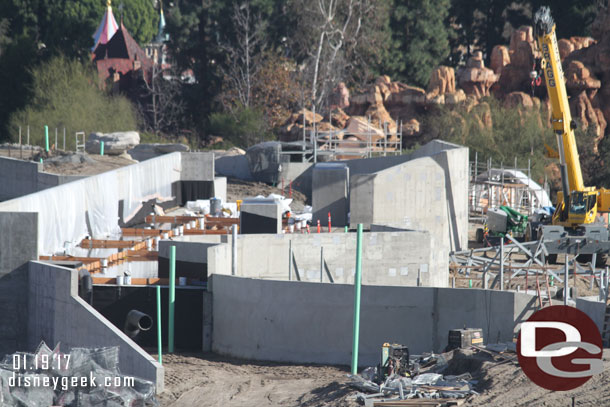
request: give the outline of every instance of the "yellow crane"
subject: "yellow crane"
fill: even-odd
[[[555,30],[555,24],[548,7],[542,7],[534,16],[535,33],[542,56],[540,67],[544,74],[546,87],[552,107],[552,125],[557,141],[562,183],[562,191],[558,192],[555,212],[552,219],[552,226],[543,226],[541,232],[547,242],[555,241],[552,251],[575,254],[604,254],[608,252],[608,229],[598,222],[598,212],[610,212],[610,190],[584,186],[583,179],[574,132],[576,126],[571,116]]]

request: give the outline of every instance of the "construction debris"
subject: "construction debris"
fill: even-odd
[[[126,406],[156,407],[160,405],[155,398],[155,385],[151,382],[136,377],[122,375],[119,370],[119,347],[89,348],[72,348],[69,354],[61,353],[58,345],[52,350],[42,341],[34,353],[24,353],[20,352],[6,356],[0,364],[0,406],[51,406],[80,407],[100,405],[111,407]]]
[[[369,367],[365,369],[358,375],[347,375],[350,379],[348,385],[361,391],[353,397],[359,403],[369,407],[384,406],[449,406],[460,405],[468,399],[480,394],[474,389],[478,382],[468,370],[485,360],[497,364],[516,362],[516,358],[514,344],[497,344],[485,346],[470,346],[466,349],[459,349],[443,354],[427,354],[410,356],[409,366],[417,366],[418,371],[410,376],[408,372],[403,375],[393,373],[385,378],[379,367]]]

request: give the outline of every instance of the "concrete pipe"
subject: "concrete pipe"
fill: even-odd
[[[147,331],[151,329],[153,324],[152,318],[148,315],[144,313],[137,310],[130,310],[127,316],[124,328],[124,333],[128,335],[132,339],[136,337],[141,331]]]

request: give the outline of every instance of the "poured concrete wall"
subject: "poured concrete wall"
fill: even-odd
[[[28,301],[27,295],[28,285],[28,262],[33,259],[37,259],[38,254],[37,245],[37,233],[38,215],[34,213],[14,213],[10,212],[0,213],[0,347],[0,356],[8,353],[12,353],[18,350],[25,350],[27,337]]]
[[[289,279],[289,249],[291,245],[296,266],[293,270],[292,279],[304,281],[320,281],[320,268],[321,250],[325,261],[322,271],[323,282],[352,283],[355,269],[356,249],[356,233],[320,233],[322,234],[237,235],[237,276],[265,279]],[[419,279],[422,286],[446,287],[448,283],[448,273],[446,264],[439,263],[439,256],[432,251],[431,238],[429,232],[410,231],[400,232],[363,233],[362,280],[364,284],[417,285]],[[231,243],[208,247],[208,274],[231,274]]]
[[[185,181],[210,181],[214,180],[215,170],[214,152],[181,152],[181,171],[180,180]]]
[[[24,297],[28,297],[27,332],[28,343],[27,350],[33,351],[42,339],[52,348],[60,342],[62,352],[67,352],[73,347],[98,347],[119,346],[119,366],[122,374],[140,377],[156,383],[158,393],[164,390],[164,368],[151,356],[78,296],[78,271],[39,262],[29,262],[29,289]]]
[[[254,180],[249,168],[249,164],[245,155],[227,155],[225,156],[218,156],[215,160],[215,168],[216,174],[228,177],[232,177],[244,180],[250,181]]]
[[[372,224],[385,225],[414,230],[428,231],[432,238],[429,250],[435,259],[431,262],[442,269],[438,270],[445,274],[448,266],[448,253],[450,249],[449,227],[444,170],[433,158],[423,157],[375,173],[352,176],[350,184],[350,227],[355,228],[360,222],[368,229]]]
[[[6,157],[0,157],[0,201],[8,200],[33,193],[69,182],[83,178],[83,176],[59,175],[42,172],[44,166],[39,163]]]
[[[213,332],[212,349],[218,353],[250,359],[308,363],[350,364],[351,358],[354,290],[351,285],[259,280],[213,274],[210,284],[213,296]],[[394,342],[407,345],[413,354],[442,351],[447,344],[449,330],[465,326],[483,329],[485,342],[511,341],[516,323],[530,314],[536,298],[525,294],[473,289],[426,288],[375,286],[363,286],[361,300],[360,343],[359,362],[361,366],[376,365],[379,361],[379,353],[383,342]]]
[[[349,199],[349,167],[342,163],[324,163],[315,165],[313,172],[313,178],[312,187],[313,191],[312,200],[312,223],[315,225],[319,219],[321,225],[328,225],[328,215],[330,212],[332,225],[342,227],[348,225]]]

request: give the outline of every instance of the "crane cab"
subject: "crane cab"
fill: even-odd
[[[576,227],[583,224],[590,224],[595,223],[598,211],[598,192],[594,190],[589,191],[575,191],[571,193],[568,202],[568,211],[565,210],[562,191],[558,192],[557,200],[561,203],[556,207],[558,208],[553,216],[553,224],[569,227]]]

